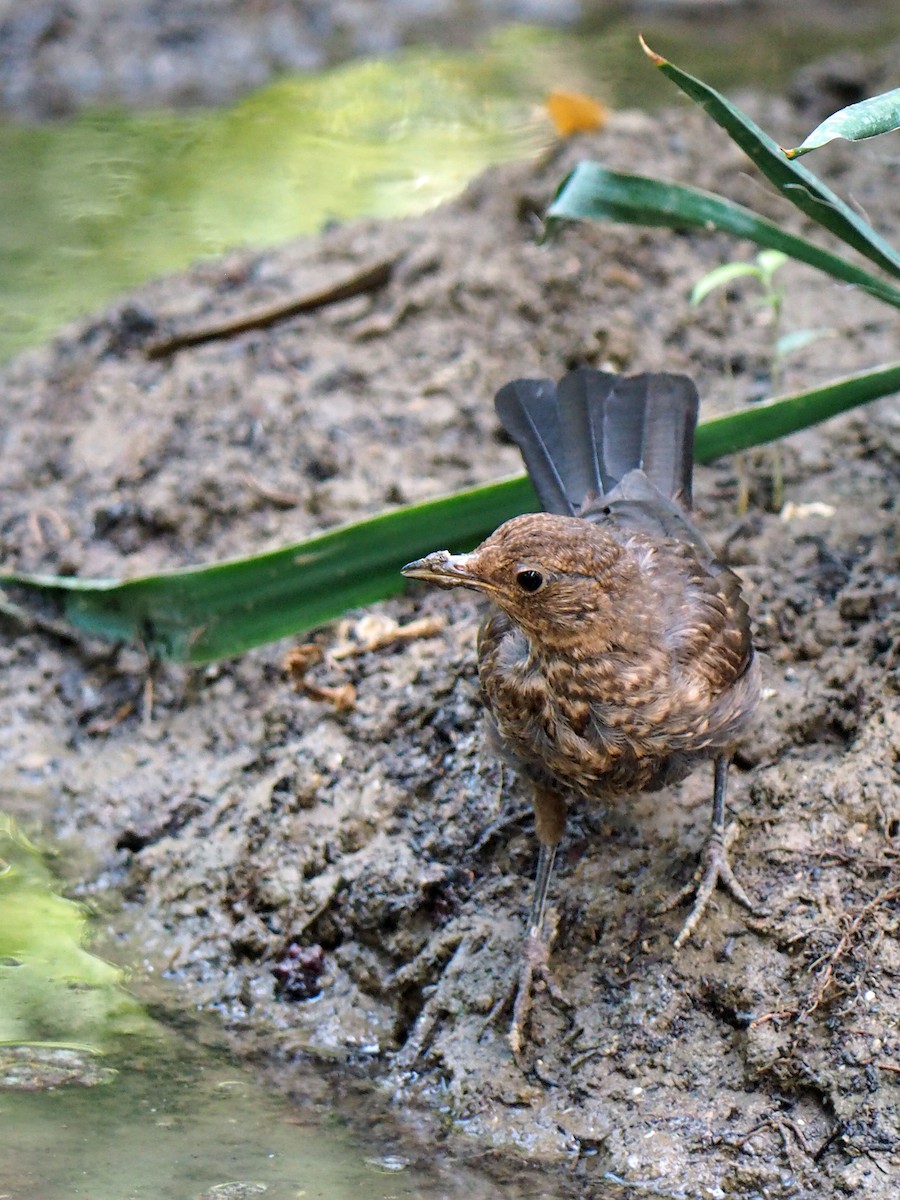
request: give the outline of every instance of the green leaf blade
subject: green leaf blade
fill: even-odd
[[[849,376],[816,389],[760,403],[709,421],[698,427],[695,448],[695,459],[699,462],[709,462],[719,457],[779,439],[872,401],[900,392],[900,363]]]
[[[802,212],[890,274],[900,278],[900,255],[842,200],[802,165],[788,159],[778,144],[748,117],[713,88],[654,53],[644,44],[645,50],[657,66],[686,95],[702,107],[714,121],[722,127],[780,193]]]
[[[4,573],[0,583],[58,603],[72,623],[98,636],[143,644],[150,654],[171,660],[200,664],[237,655],[256,646],[304,631],[341,615],[345,610],[399,593],[406,585],[398,570],[406,562],[438,548],[464,548],[478,542],[509,517],[537,508],[535,493],[526,477],[521,476],[415,506],[399,509],[260,556],[120,582]],[[698,428],[695,457],[700,463],[778,438],[882,396],[900,391],[900,363],[807,392],[765,403],[704,423]]]
[[[817,126],[798,147],[783,150],[788,159],[794,159],[837,139],[852,141],[864,140],[900,129],[900,87],[845,107],[832,114]]]
[[[522,476],[337,528],[309,540],[262,555],[202,567],[162,573],[123,582],[9,574],[0,575],[0,584],[54,599],[68,621],[96,637],[141,643],[151,656],[198,664],[229,657],[331,620],[348,609],[385,599],[405,588],[399,567],[451,541],[455,550],[472,547],[507,518],[538,506],[532,487]]]
[[[862,288],[889,304],[900,308],[900,289],[837,255],[802,237],[788,233],[745,207],[698,188],[659,181],[649,177],[618,172],[586,160],[579,163],[561,185],[546,214],[547,229],[550,234],[563,222],[589,219],[668,228],[690,228],[708,232],[717,230],[751,241],[762,248],[778,251],[814,267],[842,281]]]

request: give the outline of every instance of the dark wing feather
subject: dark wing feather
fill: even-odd
[[[642,468],[645,413],[649,376],[642,375],[633,377],[619,377],[605,407],[600,435],[599,450],[603,464],[604,493],[609,493],[630,471]]]
[[[607,490],[616,480],[610,478],[604,467],[604,436],[606,407],[620,379],[617,375],[586,368],[580,368],[570,372],[561,379],[557,387],[557,404],[565,451],[564,475],[568,493],[578,507],[586,496]]]
[[[699,397],[694,383],[686,376],[670,374],[658,374],[637,377],[646,381],[640,466],[651,481],[663,494],[689,510],[692,506],[692,484],[694,437],[699,407]]]
[[[630,471],[639,468],[665,497],[690,509],[694,435],[700,399],[693,383],[687,376],[657,373],[619,379],[605,407],[601,444],[604,474],[609,480],[604,489],[608,491]]]

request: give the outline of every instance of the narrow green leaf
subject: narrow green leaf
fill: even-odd
[[[703,462],[779,439],[876,399],[900,392],[900,362],[889,366],[847,377],[820,388],[753,405],[734,413],[711,420],[698,427],[695,450],[696,461]]]
[[[474,545],[508,517],[538,506],[529,481],[519,477],[374,517],[263,555],[121,581],[0,574],[0,586],[12,586],[53,599],[67,620],[97,637],[141,643],[152,656],[195,664],[225,658],[335,618],[346,609],[389,597],[403,588],[398,568],[452,540],[455,546]]]
[[[750,263],[734,262],[729,262],[711,270],[696,282],[691,292],[690,301],[691,305],[699,305],[711,292],[740,278],[752,277],[761,282],[763,273],[758,265]]]
[[[839,197],[803,166],[788,159],[778,144],[739,109],[702,81],[681,70],[651,50],[642,42],[643,47],[656,66],[690,98],[700,105],[731,137],[786,199],[818,223],[892,275],[900,277],[900,257],[890,244],[882,238]]]
[[[900,87],[845,107],[834,113],[816,127],[798,147],[783,150],[787,158],[793,159],[836,139],[859,141],[900,129]]]
[[[398,569],[406,562],[438,548],[463,549],[475,544],[510,516],[536,508],[536,498],[528,480],[521,476],[412,507],[395,510],[264,555],[120,582],[11,574],[0,575],[0,585],[16,587],[28,596],[56,601],[70,622],[100,637],[142,643],[152,655],[196,664],[234,656],[252,647],[296,633],[339,616],[345,609],[388,597],[405,587]],[[900,363],[879,370],[846,378],[826,387],[757,405],[705,423],[697,430],[696,459],[703,462],[776,439],[884,395],[900,391]]]
[[[546,214],[548,234],[564,221],[589,219],[674,228],[693,228],[706,231],[720,230],[749,240],[760,246],[777,250],[819,269],[837,279],[861,287],[886,303],[900,308],[900,288],[882,280],[852,263],[804,238],[786,232],[747,208],[700,189],[678,184],[662,182],[649,177],[613,171],[597,163],[582,160],[562,183]]]

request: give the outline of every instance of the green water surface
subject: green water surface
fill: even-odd
[[[388,61],[359,62],[324,74],[285,78],[223,110],[141,113],[91,112],[64,123],[41,126],[0,125],[0,358],[51,333],[61,323],[150,278],[237,246],[265,246],[320,229],[326,222],[364,215],[390,217],[420,211],[456,193],[487,164],[532,154],[549,140],[549,126],[533,103],[541,96],[541,80],[521,72],[520,61],[541,61],[540,47],[526,34],[501,40],[477,59],[423,51]]]
[[[0,813],[0,1197],[4,1200],[181,1200],[234,1200],[264,1194],[272,1200],[324,1197],[328,1200],[398,1200],[423,1195],[423,1175],[392,1154],[364,1149],[343,1125],[312,1108],[300,1111],[273,1096],[260,1081],[221,1052],[154,1020],[129,990],[125,973],[85,948],[89,922],[84,908],[60,895],[44,857],[9,816]]]
[[[418,48],[384,61],[363,61],[318,74],[283,79],[225,109],[182,112],[91,112],[61,123],[27,127],[0,120],[0,360],[50,335],[60,324],[151,278],[239,246],[264,246],[320,230],[326,222],[366,215],[388,217],[418,212],[455,194],[487,165],[536,153],[554,137],[541,102],[554,87],[586,91],[614,106],[651,107],[678,94],[640,52],[634,20],[616,20],[589,37],[518,26],[504,29],[470,55]],[[887,4],[880,22],[872,23],[869,4],[853,35],[811,26],[798,9],[794,26],[762,26],[751,16],[737,20],[723,9],[685,26],[653,14],[641,26],[653,46],[715,85],[780,85],[801,62],[847,44],[880,46],[900,28],[900,9]]]

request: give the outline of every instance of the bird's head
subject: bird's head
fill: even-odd
[[[607,639],[615,625],[615,616],[623,588],[630,583],[631,567],[621,545],[604,528],[583,519],[540,513],[516,517],[502,525],[472,552],[461,554],[437,551],[402,568],[403,575],[448,587],[465,587],[484,593],[507,614],[538,646],[602,648],[595,643]]]

